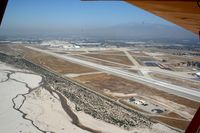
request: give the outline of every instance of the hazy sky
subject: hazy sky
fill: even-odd
[[[10,0],[8,6],[7,11],[4,18],[3,27],[25,27],[29,28],[30,27],[47,28],[58,27],[62,28],[65,27],[100,26],[107,26],[120,24],[133,22],[137,22],[142,23],[142,22],[157,23],[167,23],[167,22],[138,8],[131,5],[127,3],[118,1],[119,2],[82,2],[79,0]]]
[[[65,32],[73,30],[87,29],[94,28],[104,27],[109,27],[119,25],[131,24],[138,23],[136,24],[146,23],[162,25],[170,25],[174,26],[174,25],[158,17],[136,7],[125,2],[120,1],[112,2],[84,2],[77,0],[10,0],[6,12],[2,25],[0,33],[14,32],[18,33],[23,32],[34,32],[36,31],[41,32],[58,31]]]

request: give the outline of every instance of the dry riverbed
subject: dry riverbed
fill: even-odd
[[[142,133],[154,132],[152,133],[177,132],[163,125],[156,123],[153,124],[149,127],[145,126],[145,127],[136,126],[135,128],[131,128],[129,131],[115,125],[111,124],[99,119],[97,119],[81,110],[77,110],[76,104],[69,100],[65,95],[58,91],[52,86],[43,85],[46,83],[43,75],[39,75],[30,71],[15,68],[8,65],[4,63],[0,62],[0,106],[1,104],[0,113],[0,132],[14,133],[16,132],[37,133],[43,132],[52,133],[85,133],[89,132],[100,133],[133,133],[138,132]]]

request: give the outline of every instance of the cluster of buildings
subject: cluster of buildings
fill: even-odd
[[[47,46],[51,48],[57,48],[70,49],[79,48],[81,47],[75,44],[69,43],[71,42],[63,41],[56,40],[52,40],[50,41],[44,41],[39,45],[46,46]]]

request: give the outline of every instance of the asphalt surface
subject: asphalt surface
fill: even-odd
[[[108,67],[110,66],[105,66],[87,61],[82,60],[77,58],[66,55],[57,54],[50,51],[38,49],[39,48],[27,47],[29,48],[33,50],[34,50],[51,55],[55,57],[64,59],[64,60],[68,61],[85,66],[96,69],[100,71],[106,72],[114,75],[120,77],[130,80],[135,81],[137,81],[144,84],[148,84],[152,86],[152,85],[157,87],[155,88],[169,93],[172,94],[189,99],[200,102],[200,92],[195,90],[190,89],[175,85],[167,83],[157,80],[146,77],[141,76],[121,70],[114,68]]]

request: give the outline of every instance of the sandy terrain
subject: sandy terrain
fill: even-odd
[[[72,123],[71,124],[72,120],[65,112],[62,108],[62,107],[59,100],[55,98],[46,90],[42,88],[37,89],[39,90],[32,91],[28,96],[27,94],[27,99],[21,109],[23,112],[27,113],[29,118],[32,119],[37,126],[44,131],[49,131],[59,133],[64,133],[68,132],[73,133],[73,132],[80,133],[84,132],[83,130],[77,127],[73,124]]]
[[[0,110],[0,132],[3,133],[7,132],[8,133],[22,132],[33,133],[40,133],[40,131],[35,128],[30,121],[23,119],[22,114],[13,108],[14,104],[13,104],[12,100],[16,103],[18,103],[19,104],[14,107],[18,108],[22,103],[21,103],[23,99],[21,98],[16,101],[14,101],[14,99],[17,95],[18,94],[23,94],[27,93],[29,89],[24,85],[26,84],[17,81],[17,79],[11,80],[13,79],[9,79],[8,81],[0,83],[0,95],[1,93],[0,102],[1,107]],[[9,70],[14,70],[19,71],[4,64],[0,63],[0,70],[1,69],[0,74],[1,72],[0,79],[2,79],[1,76],[5,74],[2,74],[4,69]],[[22,78],[27,78],[28,74],[27,75]]]
[[[22,131],[25,132],[31,132],[38,133],[41,131],[39,131],[32,125],[30,121],[24,120],[21,113],[13,109],[13,107],[12,98],[13,98],[19,93],[26,93],[28,90],[25,86],[24,84],[13,81],[6,81],[8,82],[0,83],[0,89],[1,93],[0,102],[1,107],[0,110],[0,132],[3,133],[14,133]]]
[[[54,93],[55,97],[54,97],[46,90],[42,88],[39,89],[35,91],[34,91],[28,95],[28,98],[22,108],[22,110],[28,114],[30,114],[29,116],[32,120],[37,122],[38,126],[42,129],[46,131],[51,131],[59,133],[64,133],[68,132],[75,133],[82,133],[82,132],[86,133],[88,131],[85,131],[72,124],[72,120],[63,110],[60,104],[59,98]],[[124,133],[133,132],[131,131],[127,131],[121,128],[115,126],[111,124],[95,119],[91,116],[81,111],[76,111],[75,109],[75,105],[71,102],[68,99],[68,104],[71,108],[74,113],[76,114],[79,119],[81,123],[88,127],[92,128],[99,131],[103,133],[113,133],[117,132]],[[150,133],[150,130],[146,128],[146,132],[148,130]],[[35,110],[36,106],[39,109]],[[145,130],[143,129],[138,129],[141,130]]]
[[[10,78],[15,79],[19,80],[18,81],[27,83],[30,88],[34,88],[38,87],[38,82],[39,84],[42,80],[42,77],[34,74],[30,74],[17,72],[17,73],[11,75]]]
[[[1,71],[0,72],[0,83],[6,81],[8,79],[7,74],[7,72]]]

